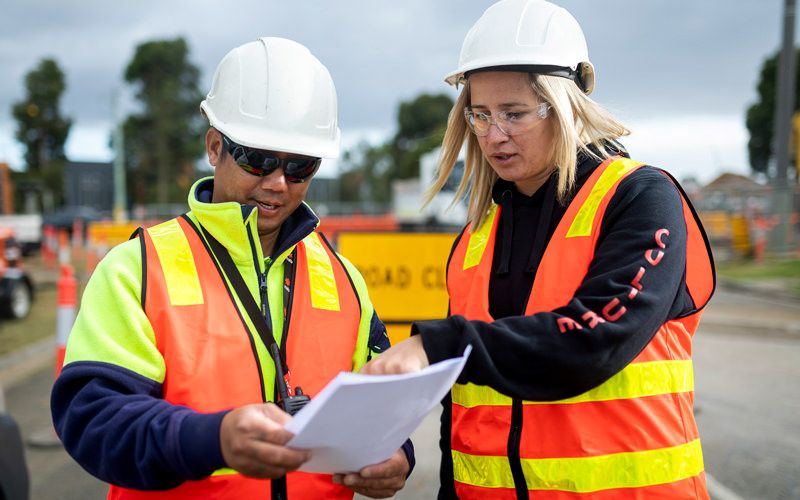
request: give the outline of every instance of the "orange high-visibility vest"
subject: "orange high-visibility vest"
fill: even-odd
[[[167,365],[162,397],[173,404],[186,406],[196,411],[210,413],[272,399],[273,387],[263,387],[263,371],[274,371],[273,363],[260,360],[255,346],[262,343],[257,333],[246,328],[243,322],[246,312],[237,310],[211,256],[193,227],[181,217],[144,230],[146,286],[143,296],[144,309],[154,329],[156,344]],[[359,299],[346,271],[332,250],[317,233],[312,233],[298,244],[286,351],[287,363],[291,370],[291,382],[312,397],[341,371],[351,371],[361,315]],[[231,469],[223,469],[202,480],[185,482],[176,488],[164,491],[141,491],[112,486],[108,497],[114,499],[192,499],[203,498],[228,499],[270,498],[271,481],[245,477]],[[331,475],[294,472],[287,475],[288,500],[352,499],[353,491],[333,483]]]
[[[555,499],[707,498],[702,453],[693,411],[693,379],[690,344],[702,309],[713,291],[714,279],[710,253],[700,222],[686,198],[682,195],[684,217],[687,227],[686,284],[699,312],[663,323],[649,344],[629,365],[601,385],[579,396],[554,402],[522,401],[522,429],[519,447],[520,464],[530,498]],[[456,492],[461,499],[517,499],[508,453],[508,443],[512,417],[512,399],[488,387],[457,383],[452,390],[451,448]],[[548,243],[535,277],[525,314],[549,311],[568,304],[585,276],[593,257],[605,210],[622,179],[642,165],[627,158],[614,157],[602,163],[577,193]],[[448,287],[452,314],[489,322],[494,321],[489,312],[489,286],[495,238],[500,209],[495,204],[477,232],[468,227],[454,249],[448,269]],[[630,291],[580,323],[566,318],[561,331],[568,335],[570,329],[590,329],[593,321],[613,321],[636,300],[642,276],[662,259],[666,232],[655,232],[652,249],[644,251],[644,264],[631,279]]]

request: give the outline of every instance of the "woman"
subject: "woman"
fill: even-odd
[[[713,261],[699,221],[677,182],[667,172],[631,160],[616,140],[629,131],[589,97],[595,80],[580,25],[567,11],[543,0],[503,0],[489,8],[465,37],[459,67],[445,81],[465,85],[449,117],[438,177],[428,195],[433,196],[446,182],[464,142],[468,156],[460,193],[470,190],[468,224],[455,243],[447,266],[450,318],[414,323],[411,338],[393,347],[365,367],[367,373],[405,373],[460,354],[468,344],[474,350],[442,413],[442,458],[440,498],[707,498],[701,448],[693,413],[691,342],[701,311],[714,290]]]

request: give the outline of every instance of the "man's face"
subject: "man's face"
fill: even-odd
[[[240,167],[229,153],[225,152],[221,134],[213,128],[206,133],[206,145],[209,161],[215,167],[213,203],[232,201],[255,206],[258,211],[258,232],[260,237],[276,236],[283,222],[295,211],[305,198],[310,182],[298,183],[287,182],[282,167],[266,176],[261,177],[248,173]],[[277,153],[278,157],[284,158],[293,155],[285,153]]]

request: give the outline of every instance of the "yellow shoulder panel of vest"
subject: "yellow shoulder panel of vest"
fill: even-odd
[[[497,205],[492,202],[487,215],[478,231],[471,233],[468,243],[468,247],[465,256],[463,268],[465,270],[478,265],[484,252],[488,242],[494,222],[497,211]]]
[[[319,309],[334,311],[340,311],[340,306],[337,286],[330,258],[317,233],[312,233],[303,240],[306,250],[312,307]]]
[[[589,457],[565,458],[521,459],[521,464],[528,490],[548,490],[587,493],[618,488],[637,488],[675,482],[696,476],[705,469],[699,439],[678,446],[644,451],[620,453]],[[468,455],[452,450],[455,481],[486,488],[514,488],[514,481],[506,457]]]
[[[214,471],[211,475],[214,476],[223,476],[230,475],[239,474],[239,472],[233,469],[229,468],[222,468]]]
[[[670,360],[635,363],[629,365],[601,385],[575,397],[556,401],[523,401],[524,405],[549,404],[568,404],[638,398],[666,394],[689,392],[694,390],[692,361],[688,360]],[[455,384],[452,389],[452,403],[468,408],[479,406],[510,406],[512,399],[488,387],[471,384]]]
[[[628,158],[619,158],[610,164],[601,175],[597,182],[593,187],[588,197],[580,208],[567,233],[566,238],[585,236],[590,236],[598,209],[601,202],[608,192],[623,175],[641,164]]]
[[[164,273],[170,303],[174,306],[196,305],[204,303],[201,285],[189,243],[179,223],[175,218],[166,222],[146,229],[151,238]]]

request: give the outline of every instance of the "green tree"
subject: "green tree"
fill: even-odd
[[[780,52],[764,61],[757,87],[759,100],[747,110],[746,119],[746,126],[749,132],[748,151],[751,168],[754,172],[767,173],[768,164],[774,153],[773,148],[774,118],[776,95],[776,82]],[[800,77],[798,77],[795,92],[795,112],[800,108]],[[800,73],[800,49],[796,53],[797,68]]]
[[[395,169],[393,173],[395,178],[405,179],[419,176],[419,161],[421,156],[439,146],[443,138],[448,116],[453,104],[452,99],[445,94],[422,94],[410,101],[400,103],[398,114],[398,131],[393,142],[394,148]]]
[[[361,200],[366,201],[387,202],[391,200],[391,180],[413,178],[419,176],[419,161],[421,156],[437,147],[441,144],[449,113],[453,105],[452,99],[445,94],[432,95],[423,93],[411,100],[401,102],[398,108],[396,134],[384,143],[373,146],[363,142],[343,155],[342,196],[345,201]]]
[[[12,108],[12,114],[17,122],[16,138],[23,144],[25,151],[26,172],[15,176],[16,183],[23,189],[33,189],[37,191],[48,192],[57,206],[63,202],[63,172],[66,161],[64,146],[73,121],[61,115],[60,100],[66,87],[65,76],[55,60],[46,58],[25,76],[26,95],[24,99],[14,104]]]
[[[200,70],[189,59],[189,48],[183,37],[172,40],[160,40],[146,42],[137,46],[134,56],[125,71],[125,80],[136,87],[136,96],[141,105],[141,113],[130,116],[124,124],[126,163],[130,173],[131,200],[137,203],[159,202],[164,203],[184,201],[187,189],[195,178],[195,162],[203,151],[203,121],[198,112],[198,105],[202,98],[199,83]]]
[[[344,172],[340,177],[340,195],[344,201],[363,201],[388,202],[391,198],[391,182],[393,171],[392,145],[390,141],[374,146],[363,140],[354,148],[345,152],[342,159],[344,166]]]

